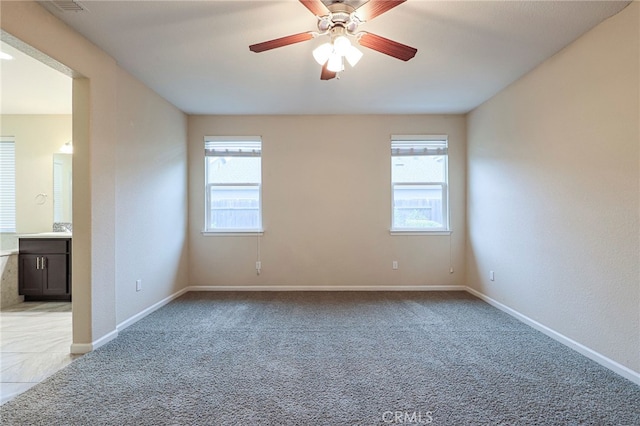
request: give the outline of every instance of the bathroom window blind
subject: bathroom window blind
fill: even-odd
[[[16,180],[15,175],[16,171],[15,164],[15,139],[12,137],[0,137],[0,232],[5,233],[16,233]]]

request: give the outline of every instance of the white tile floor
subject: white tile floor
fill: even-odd
[[[71,302],[26,302],[1,310],[0,315],[0,403],[4,403],[48,377],[78,357],[70,354],[70,348],[72,341],[72,331]]]

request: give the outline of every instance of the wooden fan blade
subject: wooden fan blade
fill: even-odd
[[[329,14],[329,10],[327,8],[321,0],[299,0],[302,4],[316,16],[324,16]]]
[[[328,80],[332,79],[336,77],[336,72],[330,71],[327,68],[327,63],[325,63],[322,68],[321,75],[321,80]]]
[[[250,50],[257,53],[281,47],[305,41],[312,39],[314,36],[312,32],[305,32],[284,37],[260,43],[254,44],[248,47]]]
[[[369,0],[368,2],[358,8],[355,12],[358,17],[361,21],[370,21],[376,17],[405,2],[407,0]]]
[[[359,39],[359,44],[363,46],[404,61],[407,61],[414,57],[417,52],[417,49],[391,40],[371,33],[362,33]]]

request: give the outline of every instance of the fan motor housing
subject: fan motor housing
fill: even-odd
[[[345,29],[349,34],[353,34],[357,29],[360,22],[358,18],[355,14],[355,9],[350,5],[343,3],[331,3],[328,7],[330,14],[319,18],[318,23],[318,28],[321,33],[324,33],[331,30],[337,26]]]

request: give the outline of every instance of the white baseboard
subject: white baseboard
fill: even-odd
[[[189,291],[187,289],[183,289],[175,293],[147,308],[117,325],[115,330],[100,338],[90,343],[75,343],[71,345],[70,353],[75,354],[84,354],[97,349],[117,337],[119,332],[148,315],[158,309],[167,304],[174,299]]]
[[[71,344],[70,353],[73,354],[84,354],[92,351],[100,347],[114,339],[118,336],[118,330],[113,330],[113,331],[90,343],[81,344],[75,343]]]
[[[468,287],[465,290],[489,304],[514,317],[524,323],[539,331],[570,348],[636,384],[640,385],[640,373],[634,371],[583,345],[532,319],[495,300],[472,288]]]
[[[121,331],[131,325],[155,311],[187,292],[189,288],[185,288],[165,298],[135,315],[122,322],[117,325],[116,330]]]
[[[452,285],[429,286],[425,285],[411,286],[318,286],[289,286],[285,285],[283,286],[191,286],[186,289],[188,291],[466,291],[466,286]]]
[[[73,354],[85,354],[92,351],[94,346],[90,343],[85,344],[73,343],[70,348],[70,353]]]

